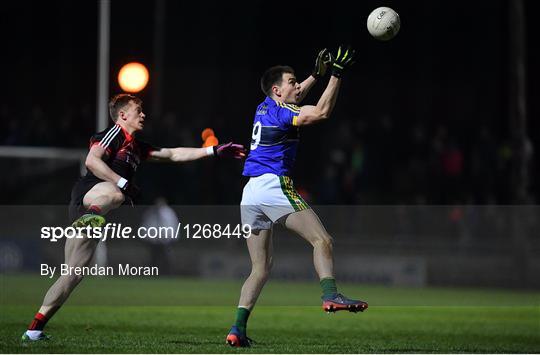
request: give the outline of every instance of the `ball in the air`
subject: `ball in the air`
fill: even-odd
[[[400,29],[400,18],[398,14],[392,9],[388,7],[379,7],[371,12],[367,20],[367,28],[370,34],[375,38],[382,41],[387,41],[391,39],[396,36]]]

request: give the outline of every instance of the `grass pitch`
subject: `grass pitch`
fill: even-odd
[[[237,349],[225,345],[225,337],[234,319],[241,282],[162,278],[87,278],[74,292],[66,304],[48,324],[46,330],[54,338],[49,342],[21,345],[20,338],[40,304],[45,292],[52,281],[43,277],[20,275],[0,275],[0,351],[4,353],[264,353],[463,353],[540,353],[540,293],[481,289],[397,288],[339,284],[340,290],[347,295],[367,300],[371,306],[366,312],[355,314],[344,312],[327,315],[320,309],[318,283],[269,282],[249,321],[248,335],[256,341],[252,348]]]

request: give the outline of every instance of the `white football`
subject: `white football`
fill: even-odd
[[[393,38],[399,32],[400,28],[400,18],[398,14],[392,9],[388,7],[379,7],[371,12],[367,20],[367,28],[370,34],[375,38],[383,41],[387,41]]]

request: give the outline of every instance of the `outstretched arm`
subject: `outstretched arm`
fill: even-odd
[[[245,150],[243,146],[238,144],[234,144],[231,142],[226,144],[211,147],[203,148],[178,147],[176,148],[163,148],[151,152],[150,157],[154,160],[177,162],[185,162],[197,160],[211,156],[225,157],[229,158],[242,159],[245,155]]]
[[[296,121],[296,125],[301,126],[310,125],[322,120],[329,118],[332,111],[335,105],[337,98],[341,81],[338,77],[332,76],[330,79],[327,87],[323,93],[316,106],[310,105],[302,106],[298,117]]]
[[[344,50],[340,47],[334,61],[332,63],[332,75],[326,88],[316,106],[308,105],[302,106],[295,124],[300,126],[313,124],[330,117],[337,99],[343,71],[354,63],[354,50],[350,49]]]
[[[152,151],[150,154],[150,158],[154,160],[168,161],[177,162],[185,162],[192,161],[204,158],[213,155],[213,150],[210,151],[206,148],[196,148],[178,147],[176,148],[162,148],[158,150]]]
[[[325,48],[318,53],[315,64],[312,74],[301,83],[300,84],[300,92],[298,100],[298,105],[304,99],[317,80],[325,75],[327,68],[328,64],[330,64],[332,59],[329,51]]]

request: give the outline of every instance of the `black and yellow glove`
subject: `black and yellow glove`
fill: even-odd
[[[338,78],[341,78],[343,71],[354,64],[354,58],[355,52],[350,46],[345,49],[341,46],[340,46],[337,53],[334,58],[332,64],[332,75]]]
[[[332,57],[330,52],[325,48],[320,51],[316,59],[315,66],[313,70],[312,75],[315,79],[319,79],[319,78],[324,76],[326,72],[328,66],[332,61]]]

